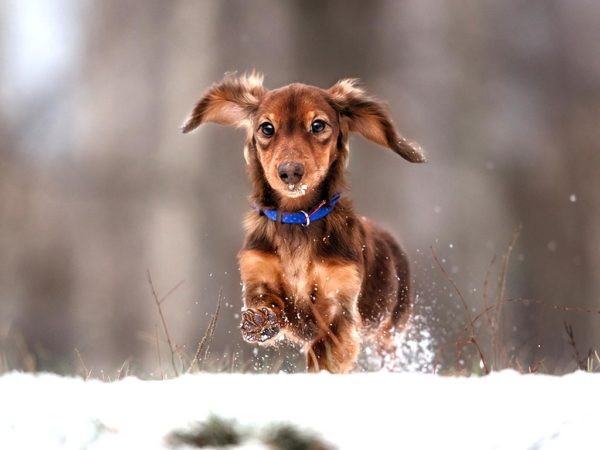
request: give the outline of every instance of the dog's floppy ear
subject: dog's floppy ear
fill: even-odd
[[[328,90],[335,107],[339,111],[342,122],[346,122],[348,131],[358,132],[364,137],[381,145],[389,148],[410,162],[425,162],[425,157],[420,147],[416,144],[408,141],[397,133],[386,107],[381,103],[368,96],[361,88],[357,86],[358,80],[354,79],[344,79],[339,81]]]
[[[257,108],[265,91],[263,84],[263,75],[253,72],[239,77],[232,74],[226,75],[222,81],[212,86],[208,91],[198,102],[181,128],[183,133],[187,133],[193,130],[203,123],[210,122],[241,127],[248,125],[250,116]]]

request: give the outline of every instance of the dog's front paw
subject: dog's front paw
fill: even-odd
[[[285,323],[284,319],[278,319],[276,313],[269,308],[265,307],[255,309],[245,309],[242,313],[242,321],[240,326],[242,334],[244,340],[251,343],[264,342],[274,337],[278,334]]]

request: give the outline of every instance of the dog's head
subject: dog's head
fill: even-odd
[[[316,191],[325,178],[335,160],[346,160],[348,153],[348,132],[356,132],[368,139],[389,148],[410,162],[423,162],[425,158],[419,147],[409,142],[398,134],[384,105],[368,96],[357,84],[356,80],[341,80],[326,90],[302,84],[292,84],[270,91],[263,87],[261,75],[252,74],[239,77],[227,76],[219,83],[210,88],[196,105],[181,130],[186,134],[205,122],[211,122],[242,127],[247,130],[245,156],[247,163],[256,157],[271,188],[285,199],[299,198]]]

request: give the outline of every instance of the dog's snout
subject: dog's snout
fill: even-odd
[[[294,162],[286,162],[278,165],[278,172],[281,179],[284,183],[293,185],[298,183],[302,178],[304,174],[304,167],[302,164]]]

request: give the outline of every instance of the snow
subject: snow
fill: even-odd
[[[560,449],[589,448],[597,438],[592,434],[600,420],[600,375],[579,372],[561,377],[542,375],[521,375],[510,370],[483,377],[459,378],[413,373],[360,373],[348,375],[301,374],[257,375],[233,374],[197,374],[164,381],[143,381],[133,378],[107,383],[97,380],[61,377],[57,375],[10,373],[0,377],[0,449],[164,449],[169,447],[165,438],[175,430],[181,430],[214,414],[225,419],[234,419],[242,427],[264,427],[269,424],[286,422],[314,432],[335,448],[344,449],[534,449]],[[253,448],[265,448],[255,440]]]

